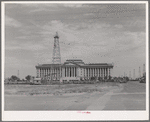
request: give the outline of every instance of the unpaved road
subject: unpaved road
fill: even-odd
[[[5,95],[5,102],[4,109],[7,110],[11,111],[18,110],[28,110],[26,111],[32,110],[30,111],[39,110],[45,110],[49,111],[53,110],[57,110],[61,111],[65,110],[73,110],[77,111],[84,110],[144,110],[146,109],[146,105],[145,84],[144,84],[137,82],[127,82],[129,83],[122,84],[119,86],[110,86],[106,88],[108,89],[101,92],[101,91],[88,92],[78,93],[69,93],[54,95],[53,94],[45,95],[41,94],[37,95]]]

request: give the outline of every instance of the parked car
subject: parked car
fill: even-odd
[[[146,81],[145,77],[143,77],[139,79],[139,82],[142,83],[146,83]]]

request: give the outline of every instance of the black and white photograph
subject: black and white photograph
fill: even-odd
[[[144,1],[134,1],[130,2],[122,1],[113,2],[105,1],[96,2],[88,1],[17,1],[6,1],[1,3],[2,33],[2,83],[2,120],[7,121],[37,121],[54,120],[58,121],[65,120],[148,120],[149,110],[149,89],[148,38],[148,2]]]

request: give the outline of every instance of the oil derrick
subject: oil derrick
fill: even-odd
[[[135,68],[133,71],[133,78],[135,81]]]
[[[53,64],[61,64],[61,59],[60,52],[59,41],[59,37],[57,31],[56,34],[54,37],[54,41],[53,54],[53,62],[52,60]]]
[[[129,79],[131,79],[131,71],[129,71]]]
[[[60,74],[61,70],[61,60],[60,52],[59,41],[59,37],[57,31],[56,34],[54,37],[54,41],[53,52],[52,63],[55,64],[56,64],[60,65],[59,68],[60,69],[55,70],[57,69],[52,66],[54,65],[51,65],[50,76],[52,82],[55,78],[55,80],[59,80],[60,82],[61,72]]]
[[[145,70],[145,64],[143,64],[143,75],[144,77],[146,73]]]
[[[18,71],[18,79],[19,77],[19,69]]]
[[[139,79],[141,76],[141,71],[139,66]]]

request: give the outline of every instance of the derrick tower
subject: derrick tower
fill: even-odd
[[[52,59],[53,57],[52,63],[55,64],[61,64],[61,59],[60,52],[59,41],[59,37],[57,31],[56,34],[54,37],[54,44],[53,51],[53,55]]]

